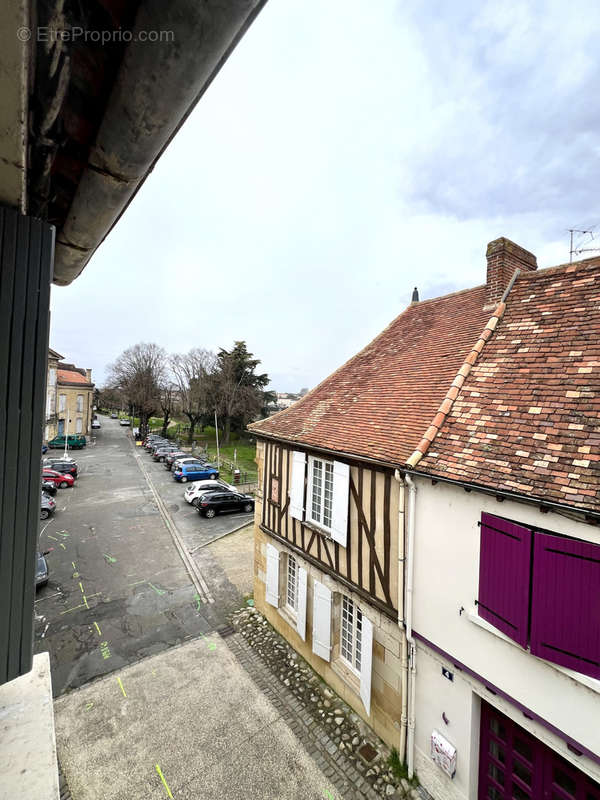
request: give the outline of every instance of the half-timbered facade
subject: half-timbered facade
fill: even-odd
[[[389,742],[396,745],[402,721],[401,660],[405,657],[404,638],[397,619],[402,616],[402,585],[400,565],[403,554],[403,483],[395,478],[392,466],[377,465],[268,438],[259,441],[257,455],[262,491],[257,503],[256,565],[256,604],[323,677]]]

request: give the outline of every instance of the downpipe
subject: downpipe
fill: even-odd
[[[409,667],[408,676],[409,682],[406,760],[409,780],[413,778],[414,772],[415,713],[416,695],[416,646],[413,638],[412,625],[413,593],[414,559],[415,518],[416,504],[416,486],[408,473],[404,475],[408,490],[408,514],[406,568],[406,585],[405,589],[406,601],[405,609],[406,627],[406,635],[408,651]]]
[[[398,595],[397,599],[398,615],[398,626],[403,630],[404,592],[404,581],[400,578],[405,575],[404,496],[404,481],[396,468],[394,476],[399,488],[398,521]],[[408,648],[405,634],[401,640],[401,720],[399,750],[399,755],[402,762],[406,763],[406,750],[408,715]]]

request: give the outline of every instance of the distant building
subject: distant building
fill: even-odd
[[[93,410],[94,387],[91,369],[83,369],[62,361],[63,356],[50,348],[48,354],[46,420],[44,435],[46,441],[65,434],[79,434],[90,435]]]

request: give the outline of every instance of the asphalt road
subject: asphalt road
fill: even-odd
[[[204,520],[182,500],[185,487],[177,484],[166,470],[133,445],[127,430],[111,420],[102,420],[102,428],[96,432],[96,443],[72,454],[79,465],[79,476],[73,489],[58,490],[56,515],[40,525],[40,550],[52,550],[47,557],[50,569],[50,583],[38,592],[36,602],[35,652],[49,650],[55,697],[96,677],[215,629],[241,601],[240,593],[211,551],[210,542],[251,519],[251,515],[224,515],[213,520]],[[193,583],[174,542],[170,527],[176,530],[186,551],[192,551],[205,591]]]

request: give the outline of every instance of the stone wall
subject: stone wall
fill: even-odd
[[[299,565],[307,569],[307,601],[306,642],[301,639],[286,612],[267,603],[265,599],[266,565],[266,545],[268,541],[284,554],[282,561],[287,553],[287,549],[260,530],[257,523],[255,530],[254,562],[255,568],[254,597],[256,608],[261,611],[273,626],[311,666],[370,726],[388,746],[399,748],[402,706],[401,699],[401,659],[404,634],[398,624],[367,603],[363,598],[353,593],[330,575],[324,573],[294,553]],[[371,712],[368,716],[360,696],[356,677],[350,673],[336,655],[339,650],[339,600],[341,592],[351,598],[373,623],[373,638],[371,700]],[[315,579],[324,584],[334,593],[332,631],[332,660],[329,664],[312,652],[312,587]],[[261,502],[257,498],[255,519],[260,520],[262,511]]]

